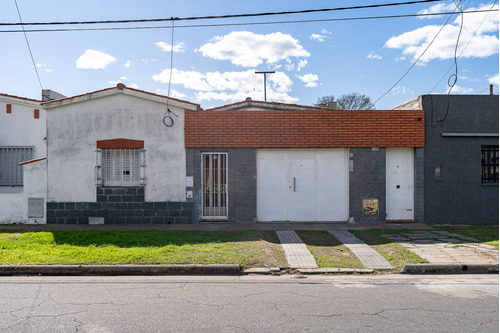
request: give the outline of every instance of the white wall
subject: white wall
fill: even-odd
[[[47,159],[41,160],[23,165],[23,172],[24,182],[23,191],[19,193],[0,193],[0,224],[20,223],[29,224],[46,224],[46,206],[45,204],[47,200]],[[44,210],[43,217],[34,218],[28,217],[28,198],[43,198],[44,202]]]
[[[40,107],[39,102],[25,100],[17,98],[0,95],[0,146],[35,146],[34,158],[46,157],[46,144],[44,139],[46,136],[46,111]],[[34,109],[40,109],[40,119],[34,119]],[[12,113],[6,114],[6,104],[12,104]]]
[[[0,95],[0,146],[35,146],[33,158],[40,158],[46,156],[46,143],[44,139],[46,135],[46,114],[45,110],[41,108],[39,102],[8,96]],[[28,180],[24,178],[24,187],[12,187],[0,186],[0,223],[14,223],[27,222],[27,202],[25,199],[25,191]],[[34,119],[34,109],[39,109],[39,119]],[[6,113],[6,107],[7,103],[12,105],[11,113]]]
[[[175,124],[171,127],[164,126],[162,121],[166,108],[164,103],[143,97],[144,93],[127,94],[122,92],[97,98],[75,99],[73,103],[58,103],[47,107],[48,149],[48,202],[96,202],[95,172],[96,158],[96,141],[122,138],[143,141],[146,152],[146,171],[147,183],[145,187],[145,201],[185,201],[185,156],[184,133],[184,109],[172,105],[168,107],[179,116],[174,118]]]

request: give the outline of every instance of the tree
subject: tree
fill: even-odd
[[[316,106],[326,106],[330,102],[337,102],[337,108],[343,110],[374,110],[375,106],[371,101],[370,97],[356,93],[351,93],[342,95],[336,100],[334,95],[327,95],[317,99]]]

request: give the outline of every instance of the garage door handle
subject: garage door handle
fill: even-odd
[[[293,187],[295,193],[296,191],[296,179],[294,176],[293,181]]]

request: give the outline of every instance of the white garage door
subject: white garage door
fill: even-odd
[[[257,213],[259,221],[346,221],[348,217],[348,162],[346,149],[323,149],[319,150],[305,149],[303,150],[260,150],[257,154]]]

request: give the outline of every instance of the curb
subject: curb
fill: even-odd
[[[499,274],[499,264],[405,264],[402,269],[400,273],[405,274]]]
[[[183,265],[10,265],[0,266],[0,276],[27,275],[48,275],[52,276],[61,275],[72,276],[87,275],[230,275],[241,274],[240,266],[236,264],[212,264],[206,265],[187,264]]]

